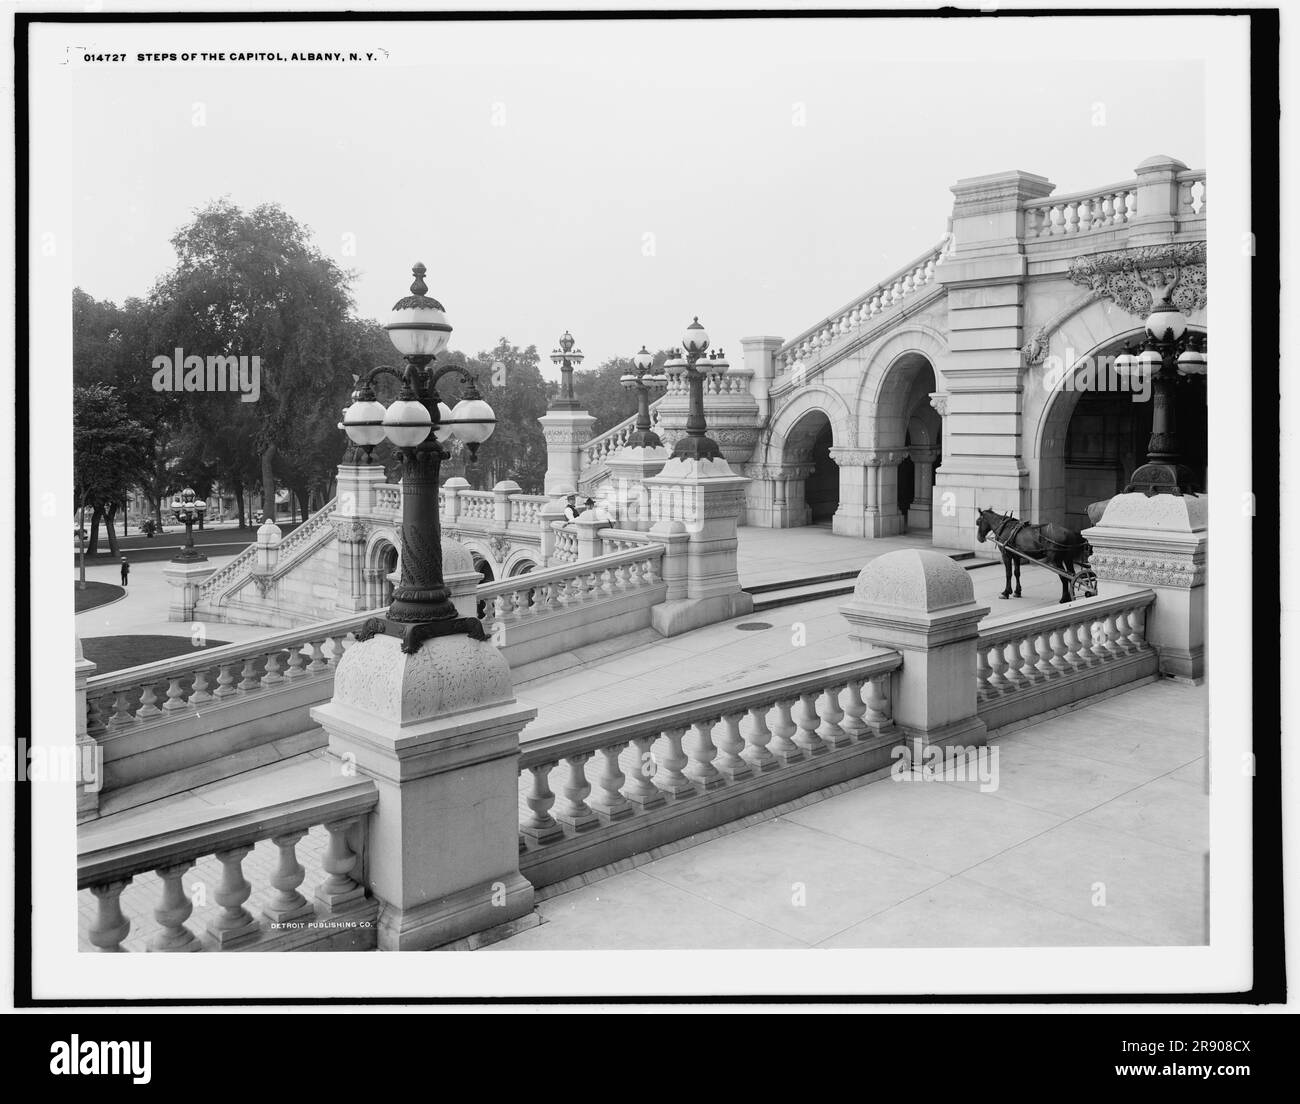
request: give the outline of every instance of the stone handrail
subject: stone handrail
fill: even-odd
[[[256,557],[257,544],[253,542],[233,559],[204,580],[197,588],[199,604],[211,605],[214,597],[218,597],[240,580],[251,574]],[[278,549],[278,564],[285,564],[293,558],[294,550],[329,523],[337,504],[335,497],[281,540]]]
[[[1103,598],[1084,599],[1025,617],[982,625],[978,636],[976,665],[977,703],[981,715],[995,708],[1002,723],[1074,701],[1097,691],[1098,675],[1110,686],[1139,677],[1155,665],[1157,656],[1145,637],[1145,616],[1156,595],[1150,590],[1140,590]],[[1034,700],[1050,697],[1050,704]]]
[[[1116,228],[1132,221],[1137,215],[1138,180],[1134,179],[1105,187],[1042,199],[1029,200],[1022,204],[1024,215],[1024,236],[1026,240],[1081,234]]]
[[[587,466],[591,466],[602,462],[625,445],[628,438],[634,430],[637,415],[633,414],[610,429],[590,439],[584,447]],[[650,404],[651,428],[655,429],[659,423],[659,407],[663,399],[662,396]]]
[[[619,529],[608,527],[600,531],[603,553],[608,555],[636,549],[652,543],[652,539],[649,533],[640,531]]]
[[[778,372],[786,372],[796,363],[827,347],[844,335],[869,323],[872,319],[902,302],[935,281],[937,266],[943,262],[952,248],[952,235],[946,235],[939,244],[824,319],[781,346],[774,355]]]
[[[377,787],[368,779],[355,779],[327,789],[186,827],[164,829],[123,842],[109,836],[97,845],[94,835],[78,849],[78,889],[89,889],[97,901],[97,913],[87,932],[90,943],[102,952],[120,952],[131,926],[121,909],[120,895],[135,876],[153,871],[159,879],[160,899],[154,914],[162,926],[149,942],[150,951],[242,950],[263,941],[278,949],[273,940],[305,942],[322,942],[322,921],[366,920],[376,909],[363,886],[351,877],[365,845],[354,847],[348,832],[364,823],[378,801]],[[203,939],[185,926],[195,907],[182,886],[182,877],[197,861],[213,855],[223,868]],[[272,891],[259,919],[242,907],[253,890],[242,872],[243,861],[256,844],[269,839],[279,849],[279,866],[269,880]],[[310,902],[297,890],[306,875],[295,854],[297,844],[312,828],[325,827],[330,839],[322,863],[326,876]]]
[[[690,834],[888,764],[888,749],[901,735],[892,720],[888,684],[902,660],[890,651],[833,662],[816,670],[770,679],[524,743],[519,762],[521,781],[521,869],[538,887]],[[559,797],[550,788],[554,774]]]
[[[374,505],[376,513],[400,519],[402,512],[402,493],[400,484],[382,484],[374,486]]]
[[[86,685],[87,731],[93,738],[112,734],[133,726],[180,717],[222,702],[266,690],[280,684],[332,674],[340,657],[367,619],[383,611],[370,611],[271,634],[253,641],[225,645],[88,678]]]
[[[481,585],[476,592],[478,600],[486,603],[485,620],[507,623],[544,615],[562,609],[576,608],[597,599],[625,594],[662,581],[658,568],[665,551],[662,544],[648,544],[641,547],[558,567],[550,567],[512,578]]]

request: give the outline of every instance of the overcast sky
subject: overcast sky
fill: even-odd
[[[142,295],[174,259],[168,239],[196,207],[225,194],[245,208],[273,200],[310,227],[321,249],[355,272],[358,313],[379,319],[407,289],[412,261],[427,263],[429,289],[449,310],[454,346],[476,352],[503,336],[545,352],[570,328],[594,365],[609,356],[672,344],[695,313],[735,362],[743,334],[795,335],[936,244],[944,232],[956,179],[1015,168],[1046,175],[1062,193],[1130,179],[1138,162],[1158,152],[1204,167],[1202,68],[1193,45],[1179,46],[1179,23],[1195,34],[1213,20],[1137,20],[1114,14],[1104,19],[621,21],[56,28],[81,47],[127,53],[127,63],[67,66],[75,106],[65,121],[76,170],[72,195],[76,282],[100,299]],[[349,65],[137,62],[139,51],[374,51],[377,60]],[[64,50],[47,39],[36,64]]]

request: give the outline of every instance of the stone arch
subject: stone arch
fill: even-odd
[[[1071,318],[1072,326],[1060,326],[1046,337],[1042,361],[1027,367],[1024,378],[1025,459],[1029,470],[1029,516],[1034,519],[1086,528],[1086,500],[1101,500],[1117,493],[1126,477],[1145,457],[1145,438],[1150,414],[1140,419],[1137,439],[1126,453],[1109,450],[1116,458],[1113,469],[1100,471],[1096,481],[1081,479],[1066,463],[1072,421],[1082,402],[1092,404],[1093,394],[1084,381],[1090,371],[1095,377],[1124,346],[1142,340],[1146,333],[1141,321],[1102,299],[1083,304]],[[1203,309],[1188,317],[1189,330],[1205,333]],[[1120,411],[1126,410],[1132,393],[1119,393]],[[1075,341],[1090,343],[1078,348]]]
[[[854,395],[853,406],[858,428],[858,440],[863,446],[874,447],[871,420],[880,402],[889,377],[901,358],[908,354],[918,355],[927,361],[934,375],[935,391],[946,390],[940,366],[948,354],[947,338],[940,330],[913,318],[874,348],[870,354]]]
[[[367,608],[376,608],[391,602],[393,586],[388,577],[391,573],[400,569],[400,540],[395,529],[386,525],[373,529],[369,536],[362,561],[362,584]]]
[[[533,552],[526,550],[512,552],[502,567],[503,577],[511,578],[526,574],[537,569],[538,564]]]
[[[763,439],[761,454],[764,463],[780,464],[786,452],[788,436],[811,411],[818,411],[827,419],[838,444],[849,446],[854,442],[853,419],[851,410],[841,395],[823,384],[817,383],[800,389],[793,398],[776,412]]]

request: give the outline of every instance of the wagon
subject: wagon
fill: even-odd
[[[1095,597],[1098,595],[1098,579],[1092,569],[1086,566],[1072,574],[1061,569],[1041,559],[1012,548],[990,534],[989,539],[1004,553],[1008,553],[1028,562],[1047,569],[1068,581],[1072,600]],[[1017,575],[1017,588],[1019,584]]]

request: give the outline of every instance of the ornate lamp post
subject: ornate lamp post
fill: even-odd
[[[195,522],[202,518],[207,508],[206,500],[197,497],[192,488],[186,487],[171,501],[170,508],[176,520],[186,526],[187,541],[185,545],[171,562],[182,563],[201,562],[207,558],[197,551],[193,541],[192,528]]]
[[[412,294],[396,302],[385,329],[407,364],[403,373],[383,365],[360,377],[356,400],[345,410],[343,424],[347,434],[367,455],[385,436],[395,445],[402,464],[403,500],[401,578],[386,616],[369,620],[357,639],[383,634],[401,638],[403,652],[415,653],[424,639],[458,633],[485,640],[482,624],[475,618],[459,618],[443,578],[438,492],[441,461],[450,457],[442,444],[455,434],[475,457],[479,445],[491,437],[496,419],[490,406],[479,395],[473,375],[456,365],[432,369],[431,364],[445,347],[452,329],[441,304],[428,296],[423,263],[413,266]],[[452,372],[465,380],[464,396],[452,410],[437,398],[437,382]],[[377,400],[371,382],[385,373],[400,381],[399,394],[387,407]]]
[[[551,403],[549,408],[555,410],[580,410],[581,403],[573,396],[573,371],[585,358],[581,350],[576,347],[576,342],[571,333],[566,330],[565,334],[560,338],[558,347],[553,350],[550,359],[560,367],[562,375],[560,391]]]
[[[622,386],[630,390],[636,390],[638,398],[638,411],[635,426],[627,441],[627,447],[662,447],[662,440],[652,431],[649,407],[651,391],[664,388],[667,384],[667,375],[662,372],[655,373],[653,366],[653,358],[644,345],[633,358],[634,372],[623,375],[620,380]]]
[[[675,355],[664,364],[664,372],[669,375],[686,375],[689,386],[689,409],[686,424],[686,435],[677,441],[672,453],[673,458],[708,460],[721,458],[721,451],[717,443],[706,435],[707,425],[705,420],[703,390],[706,371],[695,367],[710,345],[707,333],[696,317],[683,334],[682,350],[675,350]]]
[[[1134,374],[1151,378],[1153,386],[1153,425],[1148,444],[1147,462],[1135,471],[1124,488],[1124,493],[1140,492],[1150,496],[1158,494],[1199,494],[1203,492],[1192,470],[1183,464],[1175,420],[1173,388],[1181,378],[1204,375],[1207,370],[1204,336],[1188,331],[1186,315],[1168,303],[1157,305],[1146,320],[1147,337],[1141,346],[1129,349],[1116,360],[1115,369],[1121,375]]]

